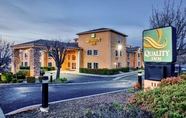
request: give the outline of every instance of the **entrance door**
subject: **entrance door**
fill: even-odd
[[[76,70],[76,55],[74,54],[68,54],[67,57],[68,61],[67,59],[67,70]]]

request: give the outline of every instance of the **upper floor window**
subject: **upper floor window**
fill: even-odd
[[[29,57],[28,56],[28,53],[25,53],[25,58]]]
[[[98,55],[98,50],[95,50],[93,51],[94,55]]]
[[[117,42],[120,43],[121,43],[121,39],[119,35],[117,38]]]
[[[94,63],[94,69],[98,69],[98,63]]]
[[[122,57],[122,54],[123,56],[121,49],[120,51],[120,57]]]
[[[87,68],[92,68],[92,63],[87,63]]]
[[[92,50],[87,50],[87,55],[92,55]]]
[[[48,54],[48,58],[52,57],[51,53],[49,51]]]
[[[140,53],[138,53],[138,57],[140,57]]]
[[[118,50],[115,50],[115,55],[117,58],[118,54]]]
[[[127,57],[129,58],[130,57],[130,53],[127,53]]]

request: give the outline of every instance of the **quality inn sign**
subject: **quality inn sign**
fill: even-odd
[[[144,62],[171,62],[175,61],[176,53],[176,41],[175,28],[171,27],[163,27],[165,28],[161,28],[148,30],[143,31],[143,56]]]

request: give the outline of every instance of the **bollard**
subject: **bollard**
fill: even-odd
[[[140,85],[140,90],[142,87],[142,72],[138,72],[138,82]]]
[[[42,112],[48,112],[49,109],[48,104],[48,76],[43,76],[42,79],[42,105],[40,109]]]
[[[52,82],[52,73],[50,73],[50,82]]]
[[[1,76],[2,74],[0,72],[0,82],[1,80]]]

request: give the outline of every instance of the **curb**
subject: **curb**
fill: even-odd
[[[57,101],[49,102],[49,105],[52,104],[63,102],[65,102],[75,100],[86,98],[98,96],[112,93],[115,93],[127,90],[128,89],[132,87],[126,87],[125,89],[119,90],[108,92],[97,94],[84,96],[82,97],[78,97],[69,99],[61,100]],[[33,105],[21,108],[13,111],[5,114],[5,116],[10,115],[11,115],[25,111],[30,110],[37,108],[41,106],[41,104],[35,104],[37,105]],[[1,117],[4,118],[6,117]]]
[[[5,118],[5,116],[0,106],[0,118]]]

